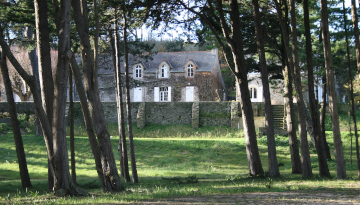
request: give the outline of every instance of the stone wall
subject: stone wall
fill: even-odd
[[[237,129],[242,129],[242,122],[240,104],[239,102],[141,102],[143,103],[133,102],[131,106],[132,122],[138,124],[139,128],[152,124],[186,124],[193,125],[195,121],[197,123],[196,127],[207,126],[215,126],[219,125],[228,126]],[[106,120],[109,123],[117,123],[117,106],[116,102],[103,102],[103,108]],[[260,127],[264,126],[264,107],[262,103],[253,103],[254,118],[256,127]],[[18,113],[25,113],[34,114],[34,106],[32,102],[18,102],[17,107]],[[80,103],[79,102],[74,102],[74,116],[76,124],[84,124]],[[0,102],[0,112],[8,112],[8,107],[6,102]],[[126,117],[126,107],[123,111]],[[67,107],[66,113],[68,113],[68,105]]]

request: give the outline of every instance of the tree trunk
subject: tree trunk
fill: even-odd
[[[288,66],[285,65],[283,72],[284,77],[285,91],[284,89],[285,97],[286,115],[287,131],[289,139],[289,143],[291,156],[292,168],[292,174],[300,174],[302,173],[301,162],[299,151],[299,147],[297,138],[296,134],[296,130],[294,125],[295,123],[294,108],[292,94],[292,81],[291,77],[289,73]]]
[[[103,187],[105,187],[105,179],[102,168],[102,163],[99,145],[98,141],[96,139],[96,135],[95,133],[93,124],[88,106],[87,101],[86,95],[82,80],[81,78],[80,69],[77,64],[75,59],[72,55],[71,62],[71,69],[74,76],[74,78],[78,93],[80,100],[81,107],[88,137],[94,158],[95,162],[95,168],[98,174],[99,179]]]
[[[323,75],[322,78],[322,83],[323,81],[322,88],[323,92],[322,97],[321,110],[320,117],[321,135],[319,136],[323,137],[325,147],[325,151],[327,159],[330,160],[331,160],[331,158],[330,149],[326,139],[325,128],[326,108],[326,95],[327,91],[326,80],[326,75]]]
[[[337,166],[337,179],[346,179],[347,177],[342,144],[340,131],[339,126],[339,121],[336,96],[334,72],[332,62],[331,49],[329,29],[328,22],[327,0],[321,0],[321,14],[322,28],[323,44],[325,64],[327,83],[328,87],[329,107],[332,123],[333,134],[335,151],[335,155]]]
[[[292,40],[293,62],[289,60],[291,74],[294,76],[294,81],[295,85],[296,93],[298,116],[299,129],[300,141],[301,152],[302,166],[302,174],[303,178],[307,178],[312,176],[312,170],[310,156],[309,147],[307,138],[306,123],[306,117],[305,104],[303,98],[301,79],[301,70],[299,66],[299,60],[297,40],[296,16],[295,2],[294,0],[290,0],[291,26]],[[288,58],[292,59],[291,58],[290,48],[287,52]],[[285,41],[285,48],[287,48],[288,41]]]
[[[128,162],[127,146],[125,128],[125,124],[123,108],[123,102],[121,82],[120,59],[119,42],[119,38],[117,28],[117,24],[115,21],[115,33],[114,35],[110,29],[110,38],[112,50],[113,66],[116,85],[116,91],[117,109],[119,136],[119,152],[121,176],[123,176],[126,182],[131,182],[130,178]],[[114,37],[115,34],[115,39]]]
[[[315,99],[314,86],[314,82],[313,65],[311,35],[310,30],[309,9],[308,0],[304,0],[303,4],[304,12],[305,35],[306,37],[306,48],[307,64],[308,78],[309,100],[310,102],[311,116],[313,124],[313,132],[315,136],[315,145],[317,152],[318,156],[319,168],[319,172],[320,176],[330,177],[330,174],[326,158],[325,148],[324,141],[323,142],[324,137],[320,136],[322,134],[320,126],[320,121],[318,108],[317,103]]]
[[[76,28],[79,35],[82,54],[82,62],[84,73],[84,83],[89,103],[89,109],[100,147],[100,152],[102,161],[104,177],[104,189],[107,191],[122,191],[122,184],[117,169],[114,157],[112,150],[111,143],[102,106],[99,95],[97,68],[94,65],[94,60],[93,53],[91,49],[88,22],[88,14],[86,1],[80,0],[74,0],[72,2],[75,18]]]
[[[297,104],[299,129],[300,139],[301,152],[302,170],[302,174],[303,178],[307,178],[312,176],[312,171],[309,150],[307,138],[306,128],[306,124],[305,119],[306,119],[305,106],[303,101],[300,74],[300,69],[298,65],[297,35],[296,29],[295,8],[295,4],[292,0],[290,1],[291,23],[291,27],[293,39],[293,46],[294,60],[293,60],[290,49],[287,31],[282,16],[282,11],[278,2],[275,0],[276,7],[280,23],[282,33],[283,41],[285,45],[285,50],[287,55],[288,65],[290,73],[294,76],[294,80],[296,91]]]
[[[13,55],[9,47],[4,40],[3,37],[1,27],[0,30],[0,43],[2,47],[3,51],[7,56],[9,60],[17,71],[26,82],[29,86],[33,94],[35,108],[40,120],[44,135],[44,139],[48,154],[48,158],[53,159],[53,137],[50,125],[45,112],[42,106],[39,88],[37,87],[36,80],[34,76],[30,76],[21,66],[14,56]],[[51,167],[53,171],[54,166],[53,162],[51,159]],[[54,174],[53,177],[55,177]],[[52,191],[52,186],[51,189]]]
[[[355,142],[356,152],[358,171],[358,178],[360,178],[360,163],[359,148],[357,127],[356,120],[356,114],[354,97],[353,84],[353,78],[350,63],[350,57],[348,40],[346,24],[346,20],[345,9],[344,10],[345,26],[346,38],[347,48],[348,64],[349,70],[350,90],[351,110],[352,118],[353,118],[355,137]],[[351,1],[352,5],[351,7],[352,15],[352,19],[354,28],[354,32],[356,48],[357,67],[359,74],[359,78],[360,76],[360,45],[359,38],[358,19],[356,5],[354,0]],[[344,6],[344,0],[343,2],[343,8]]]
[[[289,68],[286,55],[285,48],[284,38],[281,37],[282,44],[280,48],[283,67],[284,85],[285,102],[286,120],[287,131],[289,139],[289,143],[291,156],[292,170],[292,174],[302,174],[301,161],[299,151],[299,146],[296,133],[295,122],[295,113],[294,115],[295,110],[293,102],[293,95],[292,78],[290,74]],[[285,15],[289,12],[286,6]],[[287,19],[287,15],[283,16]]]
[[[134,146],[133,140],[132,123],[131,110],[130,95],[129,74],[128,54],[127,39],[127,20],[125,9],[123,9],[123,15],[124,25],[123,29],[124,47],[124,53],[125,57],[124,60],[125,76],[126,84],[126,99],[127,119],[127,123],[129,142],[129,147],[131,163],[132,173],[132,180],[134,183],[138,183],[138,178],[136,164]]]
[[[5,52],[4,54],[0,52],[1,60],[0,58],[1,63],[0,65],[4,84],[5,86],[6,94],[9,110],[9,112],[11,120],[11,124],[14,138],[19,167],[20,175],[23,190],[24,189],[25,189],[32,186],[31,184],[30,177],[28,171],[25,153],[21,134],[19,124],[19,122],[17,118],[16,108],[12,90],[11,86],[11,82],[8,71]]]
[[[268,77],[268,73],[266,63],[265,51],[264,46],[264,42],[261,27],[261,23],[258,0],[252,0],[253,6],[253,13],[255,21],[255,28],[257,39],[258,54],[259,56],[260,62],[261,76],[263,88],[263,96],[265,100],[265,123],[267,131],[268,151],[269,173],[269,177],[276,177],[280,176],[276,154],[276,150],[274,132],[274,127],[272,109],[271,103],[270,92]]]
[[[71,174],[73,182],[76,184],[76,171],[75,167],[76,165],[75,156],[75,152],[74,125],[74,117],[73,98],[73,83],[71,69],[69,72],[69,115],[70,133],[70,144],[71,162]]]
[[[44,110],[42,106],[42,103],[40,95],[40,91],[37,85],[35,77],[28,74],[21,66],[12,53],[9,46],[8,46],[4,40],[3,31],[0,25],[0,44],[2,48],[3,53],[5,53],[9,60],[12,64],[16,70],[24,80],[30,88],[33,95],[34,103],[36,111],[38,114],[41,124],[44,136],[44,139],[48,154],[48,159],[52,159],[53,159],[53,137],[50,125],[48,119]],[[51,160],[51,168],[53,171],[53,161]],[[53,187],[51,187],[52,191]],[[53,177],[55,177],[54,174]]]
[[[354,32],[355,46],[356,52],[357,68],[359,77],[360,79],[360,49],[359,34],[358,17],[356,6],[356,4],[355,0],[351,0],[351,7],[352,19],[354,30],[353,28]],[[359,4],[360,6],[360,3]]]
[[[250,175],[259,175],[263,174],[263,170],[259,154],[257,143],[254,121],[252,108],[249,91],[247,77],[247,72],[245,68],[244,56],[243,51],[243,46],[240,23],[238,2],[234,0],[229,1],[230,6],[230,10],[231,28],[233,31],[232,35],[232,39],[229,38],[229,33],[227,33],[225,23],[225,19],[221,19],[223,32],[228,44],[232,51],[235,68],[234,68],[236,79],[235,79],[240,91],[240,103],[242,111],[242,115],[245,138],[246,148],[249,170]],[[225,18],[221,7],[220,14],[221,18]],[[222,6],[222,2],[218,0],[218,4]]]
[[[208,25],[220,45],[224,51],[231,51],[231,56],[230,53],[225,52],[226,61],[231,65],[235,65],[230,67],[231,70],[235,76],[236,84],[240,93],[240,100],[244,130],[249,171],[250,175],[259,175],[263,174],[263,170],[259,154],[254,123],[253,114],[249,91],[248,87],[247,72],[245,67],[241,29],[241,25],[238,1],[232,0],[225,2],[218,0],[215,2],[207,1],[207,6],[209,7],[210,17],[203,13],[195,11],[195,10],[182,2],[178,2],[183,6],[190,11],[199,15],[204,22]],[[229,4],[230,11],[225,15],[223,8],[224,7],[223,3]],[[218,27],[213,24],[213,16],[218,16],[220,18],[215,18],[215,21],[221,26]],[[220,28],[223,35],[223,38],[220,37],[219,30]],[[213,7],[212,3],[216,4],[216,8]],[[230,17],[226,20],[225,16]],[[225,37],[226,45],[223,40]]]
[[[52,73],[49,37],[48,18],[47,12],[48,12],[46,0],[35,0],[34,2],[35,14],[36,30],[38,58],[38,68],[39,76],[40,88],[42,99],[42,104],[45,109],[50,127],[52,124],[53,112],[54,90],[54,83]],[[50,164],[50,159],[48,159],[48,189],[52,190],[54,186],[53,175],[52,170]]]
[[[80,195],[84,195],[83,191],[76,187],[71,178],[69,170],[69,164],[65,124],[65,114],[66,104],[67,88],[69,65],[70,55],[69,57],[70,47],[70,16],[71,10],[70,1],[63,1],[60,2],[60,7],[59,18],[61,19],[60,28],[58,26],[59,33],[58,52],[63,55],[58,55],[58,61],[54,89],[54,108],[52,129],[53,131],[53,140],[54,152],[53,156],[54,172],[54,189],[57,196],[69,195],[73,196]]]

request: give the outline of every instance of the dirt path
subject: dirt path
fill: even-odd
[[[179,198],[175,198],[157,201],[149,202],[137,203],[140,204],[179,204],[183,205],[194,204],[272,204],[276,205],[285,204],[319,204],[323,205],[334,204],[360,204],[360,194],[359,190],[347,190],[343,191],[311,191],[313,192],[305,191],[275,192],[261,193],[250,193],[227,195],[203,196],[183,197]]]

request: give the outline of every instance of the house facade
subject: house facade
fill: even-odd
[[[225,87],[220,68],[217,48],[210,51],[163,52],[160,52],[147,59],[129,55],[129,72],[131,79],[130,88],[131,86],[130,95],[131,102],[183,102],[206,101],[222,101],[226,99],[225,92]],[[102,101],[116,101],[115,93],[114,72],[112,68],[112,59],[99,63],[100,67],[99,72],[99,93]],[[124,74],[124,66],[122,61],[121,69],[122,74]]]
[[[251,102],[264,102],[263,93],[263,87],[261,79],[261,74],[256,72],[250,72],[252,73],[248,73],[248,85],[250,94]],[[283,95],[284,91],[284,85],[283,80],[272,80],[274,81],[270,81],[270,88],[271,104],[274,105],[280,105],[284,104],[284,99]],[[236,100],[240,102],[240,97],[239,88],[240,87],[236,86]]]
[[[263,87],[261,79],[261,74],[257,72],[252,72],[248,74],[248,82],[249,90],[251,98],[251,102],[264,102],[263,95]],[[274,105],[282,105],[285,103],[284,92],[285,85],[283,79],[274,79],[269,81],[270,90],[271,104]],[[322,98],[323,92],[322,86],[323,82],[322,82],[321,78],[316,78],[314,90],[315,94],[315,98],[318,102],[322,102]],[[335,85],[336,91],[338,98],[338,102],[345,102],[346,93],[342,93],[338,84]],[[303,84],[303,97],[305,102],[308,103],[309,101],[308,89],[307,84]],[[238,91],[238,86],[236,86],[236,100],[239,101],[240,99],[240,95]],[[293,96],[293,102],[296,103],[296,98],[297,97]],[[303,79],[307,79],[304,76]]]

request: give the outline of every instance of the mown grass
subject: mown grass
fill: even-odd
[[[314,178],[303,180],[300,175],[291,175],[291,167],[290,154],[287,137],[276,136],[278,162],[285,165],[280,167],[281,178],[271,179],[265,176],[261,177],[249,177],[248,170],[245,143],[242,132],[224,127],[205,127],[194,131],[190,126],[175,125],[171,126],[152,125],[142,130],[135,129],[134,140],[136,154],[138,175],[140,180],[140,184],[124,183],[125,191],[120,193],[104,193],[101,187],[94,168],[94,162],[87,138],[82,131],[81,127],[77,127],[77,132],[83,136],[76,136],[75,142],[76,146],[76,166],[78,186],[89,191],[90,197],[73,197],[57,198],[51,193],[47,193],[47,164],[46,151],[43,138],[38,136],[28,135],[23,136],[29,171],[33,187],[26,190],[21,190],[14,140],[11,134],[0,136],[0,199],[0,203],[37,203],[58,204],[109,203],[153,201],[164,199],[170,200],[175,197],[192,196],[199,196],[253,192],[280,192],[298,190],[330,190],[334,193],[339,190],[360,188],[357,178],[356,159],[353,150],[353,165],[350,165],[350,134],[342,131],[342,136],[349,180],[336,180],[336,164],[334,160],[328,162],[332,177],[328,179],[319,177],[318,172],[317,158],[314,147],[310,147]],[[258,139],[259,149],[264,170],[268,171],[266,136]],[[116,125],[109,125],[109,130],[114,137],[111,138],[113,150],[116,159],[118,159],[117,145],[118,141]],[[332,132],[327,132],[327,138],[333,152]]]

